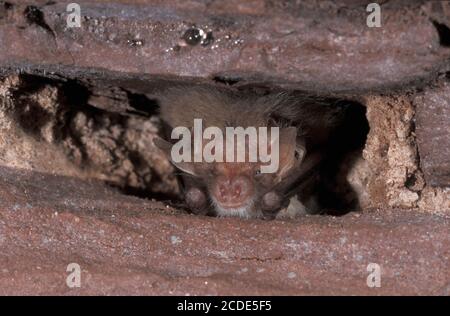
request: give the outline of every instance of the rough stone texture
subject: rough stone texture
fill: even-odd
[[[438,73],[449,69],[447,60],[450,54],[447,44],[445,29],[450,21],[449,3],[424,1],[388,1],[382,4],[382,28],[368,28],[366,6],[371,1],[311,1],[305,2],[254,0],[243,3],[239,0],[226,1],[162,0],[144,1],[77,1],[81,6],[82,28],[68,28],[66,22],[66,6],[70,1],[23,1],[9,0],[10,5],[3,8],[0,20],[0,64],[68,65],[99,68],[131,73],[148,73],[161,76],[179,76],[223,80],[244,84],[254,83],[330,91],[402,86],[406,83],[426,81]],[[206,45],[189,46],[180,39],[192,25],[213,33],[214,41]],[[43,19],[36,18],[37,14],[24,14],[30,4],[35,4],[35,12],[41,12]],[[439,32],[433,21],[443,26],[444,32]]]
[[[414,101],[417,108],[416,118],[418,147],[421,159],[421,166],[427,181],[430,185],[439,186],[450,186],[450,85],[446,80],[437,87],[431,87],[416,97]]]
[[[421,294],[450,295],[450,250],[449,217],[411,212],[381,210],[364,213],[356,213],[342,217],[308,216],[289,221],[270,221],[210,218],[180,214],[162,203],[121,195],[97,182],[85,182],[71,178],[40,173],[0,167],[0,294],[153,294],[202,295],[337,294]],[[70,289],[66,285],[67,265],[74,262],[81,266],[81,288]],[[378,263],[381,268],[381,288],[369,288],[366,283],[368,263]]]
[[[179,189],[173,173],[173,168],[162,153],[154,147],[152,140],[158,131],[159,122],[156,116],[128,115],[124,112],[119,115],[114,109],[102,110],[101,102],[117,103],[125,109],[129,97],[120,100],[117,96],[99,96],[104,90],[95,90],[85,97],[74,98],[74,94],[85,95],[82,85],[69,91],[67,83],[46,81],[41,78],[32,78],[11,76],[4,79],[0,85],[0,165],[29,169],[61,175],[100,179],[136,193],[147,194],[164,194],[170,196],[177,196]]]
[[[449,187],[439,188],[434,188],[425,181],[423,173],[420,167],[414,125],[414,120],[415,109],[410,98],[404,95],[385,97],[372,95],[366,98],[367,113],[370,129],[363,155],[363,161],[355,165],[355,169],[348,174],[359,186],[361,205],[365,207],[381,207],[386,204],[392,207],[405,208],[416,208],[436,212],[450,212],[450,191]],[[427,159],[426,155],[423,159]]]
[[[41,77],[13,75],[4,79],[0,89],[0,117],[2,124],[0,138],[0,161],[2,165],[83,178],[98,178],[125,189],[130,193],[155,197],[161,194],[167,197],[179,197],[179,190],[173,168],[161,152],[153,145],[152,140],[159,130],[159,123],[154,104],[145,96],[145,102],[138,103],[130,94],[119,81],[112,80],[108,85],[99,78],[84,78],[85,85],[69,83],[61,79],[47,81]],[[376,207],[412,208],[440,213],[450,212],[450,189],[446,187],[435,187],[426,182],[420,165],[432,158],[422,154],[422,159],[419,158],[414,126],[415,108],[411,97],[404,94],[390,96],[370,95],[364,98],[370,129],[362,157],[358,158],[359,153],[354,153],[356,162],[342,166],[343,174],[358,198],[360,207],[364,209]],[[165,84],[161,83],[144,91],[161,91]],[[434,94],[445,100],[446,91],[432,90]],[[441,156],[438,148],[434,156],[444,162],[449,159]],[[444,138],[449,136],[445,128],[439,132]],[[80,93],[85,97],[74,99],[70,97]],[[132,94],[139,95],[143,92],[135,88]],[[448,172],[444,165],[440,172]],[[439,121],[428,124],[443,124]]]
[[[450,199],[448,153],[450,46],[450,3],[437,1],[387,1],[382,4],[382,29],[368,29],[365,24],[367,1],[316,1],[304,2],[260,0],[202,1],[151,0],[81,1],[82,28],[66,29],[66,4],[73,1],[0,1],[0,294],[373,294],[431,294],[450,295],[449,234]],[[191,216],[167,206],[161,200],[179,194],[173,168],[150,141],[160,130],[154,97],[168,86],[181,84],[225,85],[230,89],[261,91],[287,89],[312,91],[356,101],[366,106],[370,130],[362,157],[355,157],[353,166],[343,166],[364,211],[340,217],[308,216],[285,221],[222,219]],[[180,38],[193,26],[212,32],[214,40],[206,45],[188,45]],[[76,261],[83,269],[82,289],[70,289],[65,285],[66,265]],[[382,266],[382,288],[372,290],[366,286],[367,264],[373,262]],[[160,202],[122,194],[127,193],[158,197]],[[121,191],[105,186],[104,182],[120,187]]]
[[[249,87],[269,89],[285,88],[318,91],[322,93],[350,93],[352,97],[371,94],[376,90],[390,93],[394,90],[414,91],[438,82],[443,85],[450,70],[450,4],[446,2],[414,1],[388,1],[382,4],[382,28],[369,28],[366,24],[366,4],[371,1],[350,1],[335,3],[331,1],[290,2],[286,1],[253,0],[244,4],[239,1],[139,1],[121,0],[101,2],[81,1],[82,28],[68,28],[66,24],[66,6],[70,1],[11,1],[0,4],[0,73],[4,76],[17,72],[37,74],[56,79],[81,80],[91,90],[87,104],[107,111],[131,114],[140,112],[128,100],[131,93],[150,95],[166,86],[185,83],[198,84],[225,83],[239,89]],[[442,115],[437,118],[429,114],[434,100],[443,99],[439,106],[444,113],[448,112],[447,89],[429,91],[413,101],[417,111],[416,128],[421,158],[413,152],[407,153],[409,146],[391,147],[391,163],[406,166],[401,160],[396,162],[394,157],[411,155],[419,160],[429,186],[448,186],[448,116]],[[122,184],[133,181],[132,187],[141,189],[149,185],[151,170],[136,170],[136,163],[127,153],[117,152],[111,155],[113,143],[109,135],[103,135],[102,148],[96,156],[90,155],[105,173],[115,175],[112,182]],[[214,40],[206,45],[188,45],[182,39],[184,33],[193,26],[212,32]],[[392,205],[416,205],[420,195],[416,188],[414,194],[408,191],[391,193],[401,201]],[[101,164],[111,159],[118,159],[113,172]],[[84,148],[99,149],[99,143],[85,142]],[[96,138],[92,131],[86,130],[90,136],[80,135],[83,140]],[[78,116],[75,121],[79,125],[89,121]],[[423,180],[421,174],[415,187],[420,187]],[[49,125],[43,136],[49,138]],[[71,148],[80,147],[75,144],[67,144]],[[354,178],[361,188],[360,178]],[[74,150],[72,156],[82,155]],[[115,124],[103,121],[100,125]],[[400,168],[392,172],[403,172]],[[108,82],[102,87],[103,79]]]

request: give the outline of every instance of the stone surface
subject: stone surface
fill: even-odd
[[[136,194],[162,194],[174,197],[179,191],[173,168],[164,154],[155,148],[152,140],[159,131],[159,121],[155,114],[156,108],[148,99],[141,101],[141,97],[130,92],[123,87],[109,86],[104,82],[94,88],[90,85],[82,85],[66,80],[50,80],[46,77],[22,76],[13,75],[0,81],[0,165],[84,178],[96,178],[131,191]]]
[[[366,6],[370,1],[348,1],[344,2],[324,1],[293,2],[289,1],[255,0],[243,3],[239,0],[225,1],[190,1],[170,0],[135,1],[123,0],[96,2],[81,0],[81,28],[68,28],[66,6],[70,1],[22,1],[10,0],[0,16],[0,65],[16,65],[21,68],[31,64],[43,66],[64,65],[112,70],[121,72],[213,80],[241,85],[253,84],[274,85],[293,88],[334,91],[396,87],[427,81],[445,69],[449,69],[448,58],[450,54],[445,31],[450,21],[450,10],[447,2],[433,3],[426,1],[388,1],[382,4],[382,28],[368,28],[366,22],[367,17]],[[212,35],[213,40],[192,46],[182,39],[184,34],[194,26]]]
[[[449,217],[387,209],[362,213],[355,213],[338,218],[329,216],[305,216],[292,221],[274,221],[223,219],[188,215],[157,202],[122,195],[100,183],[40,173],[0,167],[0,294],[59,294],[70,295],[93,294],[191,294],[225,295],[310,294],[425,294],[450,295],[450,250]],[[81,287],[71,289],[66,286],[67,264],[75,262],[81,266]],[[381,268],[381,288],[369,288],[366,284],[368,263],[378,263]]]
[[[434,1],[386,1],[382,3],[382,28],[368,29],[365,23],[367,1],[316,1],[300,2],[263,0],[239,1],[122,0],[97,2],[81,0],[82,28],[66,28],[66,4],[73,1],[11,0],[0,3],[0,294],[225,294],[427,294],[450,295],[449,247],[450,199],[448,153],[450,42],[450,3]],[[308,90],[355,100],[366,106],[370,130],[362,157],[357,156],[353,166],[343,166],[365,212],[338,217],[306,216],[289,220],[267,221],[211,218],[189,215],[166,204],[160,195],[158,201],[130,196],[108,186],[99,179],[138,195],[177,193],[177,187],[172,168],[150,141],[159,132],[154,94],[176,84],[225,85],[231,89],[277,90],[281,89]],[[67,265],[73,261],[82,267],[82,287],[76,290],[66,287]],[[373,289],[366,285],[368,263],[378,263],[382,270],[381,288]],[[208,39],[183,41],[194,27],[211,33]]]
[[[90,94],[86,102],[97,108],[129,115],[140,114],[149,108],[137,108],[128,100],[131,93],[140,98],[149,96],[165,87],[180,84],[223,84],[242,89],[249,87],[272,89],[286,88],[318,91],[322,93],[350,93],[352,97],[370,94],[375,90],[390,93],[399,89],[403,91],[416,91],[435,83],[438,78],[448,80],[450,50],[449,46],[450,4],[446,2],[414,1],[388,1],[382,4],[382,28],[368,28],[366,24],[366,1],[347,1],[343,3],[328,1],[291,2],[287,1],[253,0],[244,4],[239,1],[150,1],[128,0],[104,1],[100,4],[90,1],[80,1],[82,17],[82,28],[66,28],[66,5],[71,1],[14,1],[1,2],[0,27],[0,72],[3,76],[18,72],[62,80],[76,80],[84,83]],[[446,97],[449,91],[443,88],[423,95],[414,102],[417,112],[416,126],[420,158],[412,151],[410,156],[419,161],[426,180],[430,186],[449,186],[448,147],[448,115],[429,114],[434,106],[448,113]],[[183,37],[194,25],[206,32],[212,32],[214,40],[194,45],[183,42]],[[420,198],[419,190],[394,192],[392,205],[415,206]],[[124,177],[134,178],[135,187],[147,181],[142,179],[150,173],[119,168],[119,183],[125,183]],[[409,149],[416,150],[415,146],[408,145],[403,148],[391,147],[392,165],[396,164],[395,157],[404,156]],[[416,171],[397,169],[392,177],[401,178],[402,172],[407,178]],[[424,180],[420,175],[415,175],[418,188]],[[402,137],[409,130],[398,130],[398,137]],[[105,155],[99,155],[97,160],[106,161]],[[443,100],[440,105],[433,105],[438,98]],[[49,136],[49,128],[43,135]],[[402,159],[397,164],[404,166]],[[409,125],[399,121],[399,125]]]
[[[382,208],[388,205],[393,208],[418,209],[438,213],[443,212],[450,213],[450,191],[447,186],[434,188],[426,182],[420,164],[421,160],[429,159],[419,155],[416,135],[414,127],[418,128],[415,124],[415,113],[416,109],[410,96],[401,94],[394,94],[389,96],[381,95],[367,95],[364,102],[367,108],[366,115],[370,125],[370,129],[362,156],[351,168],[348,173],[348,179],[358,194],[360,204],[362,208]],[[440,157],[440,153],[436,151],[436,156]],[[445,161],[445,156],[441,158]]]
[[[437,186],[450,186],[450,84],[447,81],[441,82],[439,86],[427,88],[424,92],[415,97],[415,104],[417,108],[416,119],[417,129],[416,127],[418,145],[421,161],[421,166],[427,181],[430,185]]]

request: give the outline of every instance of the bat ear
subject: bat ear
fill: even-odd
[[[153,138],[153,142],[155,146],[162,150],[166,155],[174,166],[184,172],[192,175],[196,175],[194,165],[192,162],[174,162],[171,158],[171,154],[172,144],[169,142],[161,138],[157,137]]]
[[[160,149],[169,157],[171,157],[170,156],[172,145],[171,143],[159,137],[154,137],[153,140],[154,145]]]
[[[301,163],[306,153],[305,145],[303,141],[297,141],[297,129],[294,127],[290,127],[286,128],[281,128],[279,138],[279,165],[278,176],[283,179],[291,170],[297,168]]]
[[[305,157],[307,152],[305,143],[303,139],[299,140],[296,140],[296,147],[295,152],[296,164],[300,165]]]
[[[182,171],[188,174],[195,176],[197,176],[197,174],[194,167],[194,163],[190,162],[182,162],[176,163],[171,160],[172,164],[177,168]]]

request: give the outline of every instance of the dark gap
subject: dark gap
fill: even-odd
[[[38,138],[40,129],[52,119],[52,113],[50,113],[49,109],[42,108],[37,102],[28,98],[29,95],[40,92],[45,86],[45,84],[54,83],[51,79],[38,77],[31,75],[22,75],[22,85],[16,90],[12,91],[12,98],[16,101],[18,105],[13,114],[15,119],[25,133],[35,138]]]
[[[406,180],[405,185],[405,186],[410,189],[414,187],[417,181],[417,178],[415,174],[411,174],[411,176],[410,174]]]
[[[274,91],[273,90],[269,85],[262,83],[256,83],[258,84],[252,83],[248,83],[250,84],[241,84],[236,88],[240,91],[247,93],[252,93],[258,95],[267,95]]]
[[[231,86],[241,81],[241,78],[235,77],[230,77],[219,75],[213,77],[213,81],[214,81],[217,83],[224,84],[230,86]]]
[[[340,107],[344,108],[344,115],[343,119],[331,136],[328,148],[326,150],[326,157],[323,163],[320,178],[319,199],[321,206],[325,209],[327,214],[338,215],[343,215],[351,211],[360,210],[360,207],[357,195],[348,182],[346,178],[358,158],[362,156],[362,151],[364,148],[369,130],[369,125],[366,116],[366,108],[362,104],[352,101],[340,100],[334,103],[336,107]]]
[[[173,207],[178,208],[185,205],[176,194],[165,193],[161,192],[154,192],[150,190],[138,188],[130,186],[118,186],[117,183],[114,183],[106,181],[105,183],[119,190],[122,194],[129,195],[144,199],[149,199],[149,200],[153,199],[167,204]]]
[[[313,155],[319,154],[322,158],[319,164],[309,176],[305,179],[297,181],[290,191],[298,196],[300,201],[307,207],[313,201],[312,205],[318,206],[318,213],[333,215],[343,215],[349,212],[361,209],[357,194],[348,181],[347,176],[361,156],[369,130],[369,126],[366,116],[366,107],[355,101],[323,96],[297,91],[292,95],[302,101],[303,114],[298,122],[293,124],[286,121],[286,113],[280,110],[273,119],[283,126],[299,125],[303,132],[307,150],[306,160]],[[289,114],[289,107],[287,107],[287,114]]]
[[[157,114],[158,107],[158,103],[155,99],[150,99],[144,94],[133,93],[128,91],[126,91],[129,103],[129,104],[132,108],[136,110],[131,113],[145,116],[150,117]]]
[[[432,22],[436,29],[438,33],[440,41],[440,45],[441,45],[445,47],[450,47],[450,28],[446,25],[442,23],[438,23],[437,21],[432,21]]]
[[[82,139],[83,134],[71,124],[77,114],[81,112],[94,121],[94,128],[107,130],[113,124],[120,125],[124,133],[128,127],[127,124],[130,113],[126,108],[130,107],[136,110],[135,117],[149,117],[157,115],[158,107],[157,102],[142,94],[126,91],[127,97],[122,101],[127,104],[121,107],[123,112],[112,112],[92,106],[88,102],[95,87],[72,79],[59,80],[30,75],[22,75],[22,84],[13,94],[14,98],[19,101],[20,108],[15,110],[15,114],[21,127],[29,134],[38,134],[41,127],[49,121],[55,113],[48,112],[38,104],[33,104],[27,96],[40,91],[48,84],[58,87],[57,104],[57,123],[54,128],[57,136],[56,140],[61,142],[69,138],[73,141],[74,146],[79,149],[81,157],[79,163],[80,167],[86,166],[90,158]],[[324,150],[326,157],[321,166],[314,189],[320,205],[325,214],[342,215],[354,210],[360,210],[358,198],[356,193],[347,181],[346,176],[362,153],[369,130],[369,126],[366,116],[366,108],[361,104],[355,101],[316,97],[328,108],[329,113],[335,113],[343,116],[330,138],[329,144]],[[150,190],[156,184],[165,182],[153,168],[148,175],[148,163],[140,153],[125,145],[120,135],[114,140],[114,148],[107,149],[114,151],[123,149],[133,166],[133,170],[141,177],[145,187],[134,187],[126,180],[120,183],[107,182],[108,184],[119,188],[123,193],[144,198],[153,198],[181,208],[176,194],[158,192]],[[111,168],[122,163],[122,158],[114,157]],[[409,179],[410,184],[414,186],[414,179]]]

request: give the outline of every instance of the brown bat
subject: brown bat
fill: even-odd
[[[191,132],[194,128],[194,119],[202,119],[204,129],[208,127],[216,127],[225,133],[227,127],[279,127],[279,163],[276,173],[261,173],[263,163],[259,161],[253,162],[246,161],[242,162],[185,162],[172,162],[182,173],[185,201],[189,209],[196,214],[208,214],[222,216],[236,216],[248,218],[273,218],[281,208],[288,206],[289,196],[295,194],[308,179],[314,178],[320,166],[329,137],[342,116],[341,109],[319,98],[306,95],[298,95],[283,93],[261,96],[203,87],[179,87],[166,90],[164,95],[160,97],[161,118],[165,126],[166,140],[158,138],[153,142],[170,156],[175,141],[169,138],[175,127],[187,127]],[[248,138],[246,140],[246,159],[249,155]],[[266,149],[271,152],[271,142]]]

